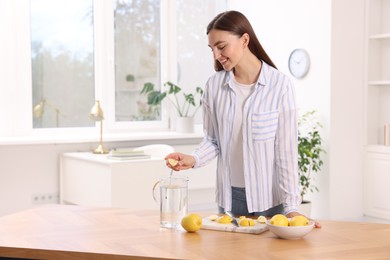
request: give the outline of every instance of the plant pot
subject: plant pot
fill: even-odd
[[[176,120],[176,131],[180,133],[193,133],[194,131],[194,117],[177,117]]]
[[[306,201],[304,199],[298,209],[298,212],[310,218],[311,216],[311,209],[312,205],[311,201]]]

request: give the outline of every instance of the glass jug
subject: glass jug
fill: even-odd
[[[160,197],[159,201],[160,207],[160,223],[161,227],[166,228],[176,228],[181,226],[181,221],[184,216],[188,213],[188,177],[170,177],[159,180],[153,187],[153,196],[154,200],[158,203],[158,199],[156,197],[156,189],[159,185]]]

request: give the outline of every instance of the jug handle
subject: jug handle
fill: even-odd
[[[158,185],[159,185],[160,181],[157,181],[154,185],[152,191],[153,198],[156,203],[158,203],[158,200],[156,198],[156,193],[155,195],[156,191],[155,190]]]

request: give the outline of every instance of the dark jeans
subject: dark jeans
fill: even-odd
[[[271,217],[274,215],[279,214],[283,214],[284,212],[284,208],[282,204],[279,205],[269,209],[262,212],[255,212],[249,213],[248,211],[245,192],[245,188],[233,187],[232,188],[232,211],[231,209],[232,214],[236,215],[237,216],[262,216]],[[225,213],[224,208],[220,207],[219,208],[219,213]]]

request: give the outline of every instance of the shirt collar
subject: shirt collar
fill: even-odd
[[[270,68],[270,65],[269,65],[263,61],[262,60],[262,65],[260,75],[258,79],[258,84],[262,86],[265,86],[267,83],[267,78],[269,78],[268,76]]]
[[[254,87],[257,88],[260,84],[260,86],[264,86],[267,84],[267,80],[270,68],[270,65],[269,65],[263,61],[262,60],[262,65],[260,75],[257,81],[258,84]],[[227,87],[229,87],[233,86],[233,82],[234,78],[233,70],[227,72],[226,71],[227,75],[226,79],[223,85]]]

